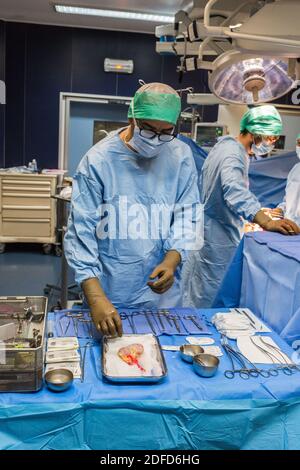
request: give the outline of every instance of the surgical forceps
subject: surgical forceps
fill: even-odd
[[[71,323],[72,320],[74,331],[76,336],[78,336],[78,329],[77,320],[84,317],[84,314],[81,312],[76,313],[70,312],[68,312],[61,316],[59,320],[59,325],[61,330],[62,336],[66,336]],[[65,329],[64,331],[63,328],[63,319],[65,318],[69,319],[69,320]]]
[[[231,370],[227,369],[224,373],[224,376],[229,379],[233,379],[237,373],[240,377],[245,380],[251,377],[256,379],[259,375],[264,378],[268,378],[272,376],[277,376],[279,372],[275,369],[271,369],[267,370],[263,369],[259,369],[240,352],[235,349],[229,345],[227,339],[223,334],[222,338],[221,343],[231,363]],[[241,369],[236,369],[234,363],[234,358],[241,367]],[[251,368],[247,367],[247,363],[250,364]]]
[[[157,317],[159,321],[161,331],[164,332],[165,332],[165,327],[162,319],[163,315],[159,309],[156,313]]]
[[[85,378],[85,369],[86,359],[87,349],[90,349],[91,354],[92,358],[92,364],[95,369],[96,375],[98,375],[97,372],[97,368],[94,353],[93,347],[96,343],[92,340],[87,342],[84,346],[79,348],[80,354],[81,377],[80,378],[81,382],[84,382]],[[81,350],[83,349],[83,355],[81,351]]]
[[[283,360],[287,366],[287,368],[291,369],[293,372],[294,368],[296,371],[300,371],[300,367],[296,364],[294,363],[290,363],[290,364],[287,362],[283,353],[279,348],[272,344],[270,344],[265,341],[264,340],[262,336],[261,335],[260,340],[263,344],[276,351]],[[285,369],[286,367],[282,368]],[[288,375],[290,375],[289,373]]]
[[[295,369],[299,371],[299,367],[295,364],[290,364],[287,362],[280,349],[270,344],[263,340],[262,336],[258,336],[259,340],[269,349],[269,348],[276,351],[279,355],[283,361],[283,363],[282,363],[275,368],[277,369],[268,369],[273,371],[276,370],[276,371],[280,370],[286,375],[291,375],[296,371],[292,369]],[[281,360],[275,354],[268,350],[257,344],[251,336],[250,340],[252,344],[256,347],[270,359],[275,366],[276,362],[276,361]]]
[[[178,333],[181,334],[180,324],[179,323],[178,319],[179,319],[177,315],[173,314],[169,315],[170,320],[172,320]]]
[[[153,313],[150,311],[146,311],[142,312],[142,313],[145,317],[150,328],[153,334],[156,335],[156,331],[151,319],[150,316]]]
[[[170,327],[173,328],[173,324],[171,319],[170,318],[170,314],[169,310],[165,309],[161,310],[160,311],[161,315],[163,315],[166,319]]]
[[[187,335],[188,334],[190,333],[184,322],[182,317],[180,315],[176,315],[177,321],[178,319],[179,323],[180,321]]]
[[[134,323],[133,319],[133,315],[135,314],[129,314],[126,312],[120,312],[120,316],[121,320],[127,321],[125,320],[127,320],[133,334],[137,334],[137,330]]]
[[[195,315],[186,315],[183,317],[187,320],[190,320],[197,328],[199,331],[203,331],[203,327],[198,323],[197,318]]]

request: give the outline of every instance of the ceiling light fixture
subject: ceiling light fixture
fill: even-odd
[[[117,19],[133,20],[153,22],[158,22],[169,23],[174,21],[174,17],[167,15],[162,15],[146,13],[131,12],[127,11],[114,10],[110,10],[94,8],[77,7],[73,6],[59,4],[55,4],[54,6],[56,13],[92,16],[103,17]]]

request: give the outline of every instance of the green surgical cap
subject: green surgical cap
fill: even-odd
[[[130,105],[128,113],[128,118],[155,120],[164,121],[175,125],[178,119],[181,109],[181,101],[179,96],[175,94],[161,93],[157,93],[148,91],[136,92],[136,93]]]
[[[300,132],[297,136],[296,140],[300,140]]]
[[[241,120],[240,127],[241,132],[243,131],[247,131],[253,134],[260,135],[273,136],[277,136],[281,135],[282,131],[282,121],[279,113],[275,107],[271,105],[263,105],[265,106],[255,107],[251,109],[245,113]]]

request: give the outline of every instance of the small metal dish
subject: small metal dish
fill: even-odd
[[[193,367],[195,372],[199,375],[206,378],[211,377],[215,375],[218,369],[219,363],[219,359],[215,356],[208,354],[200,354],[193,357]]]
[[[189,363],[193,363],[193,360],[194,356],[204,353],[204,349],[201,346],[197,345],[185,344],[180,346],[180,353],[181,357],[184,361]]]
[[[73,381],[73,374],[70,370],[61,368],[63,369],[56,369],[48,371],[45,375],[44,379],[47,386],[51,391],[57,392],[61,392],[67,390],[71,385]]]

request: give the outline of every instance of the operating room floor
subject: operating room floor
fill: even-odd
[[[44,295],[44,288],[46,284],[60,284],[61,272],[60,274],[61,264],[61,258],[57,257],[53,254],[47,255],[43,254],[42,246],[38,244],[7,244],[5,252],[0,255],[0,296],[23,295]],[[70,279],[70,285],[73,281],[72,273],[69,273]]]

